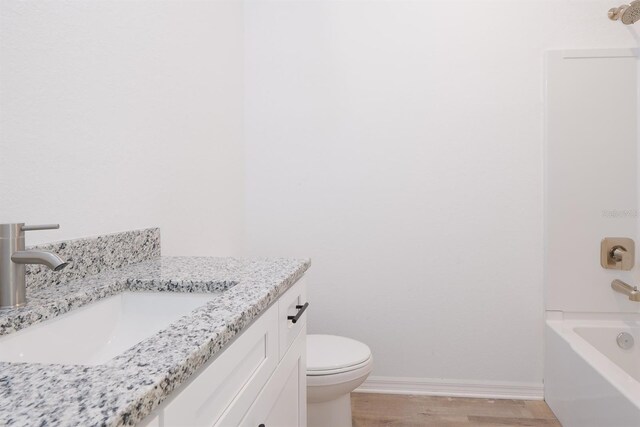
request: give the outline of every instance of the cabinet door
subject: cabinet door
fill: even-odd
[[[214,360],[198,370],[186,384],[164,404],[161,418],[163,427],[198,427],[210,427],[220,419],[223,426],[235,426],[251,405],[276,368],[278,355],[277,307],[271,307],[262,315],[225,350]]]
[[[306,325],[303,325],[299,334],[271,378],[247,413],[241,423],[242,427],[257,427],[263,425],[267,427],[306,427]]]

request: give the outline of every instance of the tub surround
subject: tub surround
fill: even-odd
[[[77,279],[65,279],[49,282],[42,278],[34,280],[28,290],[28,305],[23,308],[0,311],[0,335],[7,334],[125,290],[140,290],[182,292],[218,292],[214,299],[103,365],[94,366],[0,363],[0,425],[131,425],[141,420],[193,373],[216,354],[302,276],[311,264],[308,259],[248,259],[193,257],[159,257],[159,230],[149,229],[123,236],[119,235],[103,238],[101,246],[89,240],[58,243],[54,250],[60,252],[70,248],[95,248],[79,255],[101,260],[98,267],[95,262],[75,262]],[[70,259],[80,259],[77,252],[68,253]],[[109,254],[103,254],[106,247],[114,250]],[[123,256],[119,249],[134,256]],[[92,268],[102,272],[91,275]]]

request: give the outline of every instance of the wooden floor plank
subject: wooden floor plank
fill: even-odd
[[[460,398],[406,395],[396,395],[365,393],[352,393],[353,427],[467,427],[471,426],[486,427],[525,426],[562,427],[544,401],[534,401]]]
[[[525,405],[532,415],[536,418],[541,418],[546,419],[557,420],[555,416],[547,404],[543,401],[525,401]]]

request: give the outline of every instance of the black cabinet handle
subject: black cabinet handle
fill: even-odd
[[[298,311],[295,316],[287,316],[288,320],[291,320],[294,324],[298,321],[309,305],[309,303],[308,302],[303,305],[296,305],[296,309],[298,309]]]
[[[266,427],[265,424],[261,424],[257,427]]]

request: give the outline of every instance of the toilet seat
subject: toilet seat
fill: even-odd
[[[313,375],[307,374],[307,385],[309,388],[337,386],[341,384],[349,383],[353,381],[358,381],[362,382],[369,375],[373,368],[373,360],[371,357],[366,363],[357,366],[357,368],[340,372],[322,375]]]
[[[344,337],[329,335],[308,335],[307,340],[307,376],[322,376],[333,375],[360,370],[367,367],[372,363],[371,358],[371,352],[368,346],[358,341]]]
[[[349,372],[358,370],[367,367],[371,362],[371,356],[370,358],[358,364],[334,369],[324,370],[307,370],[307,376],[323,376]]]

